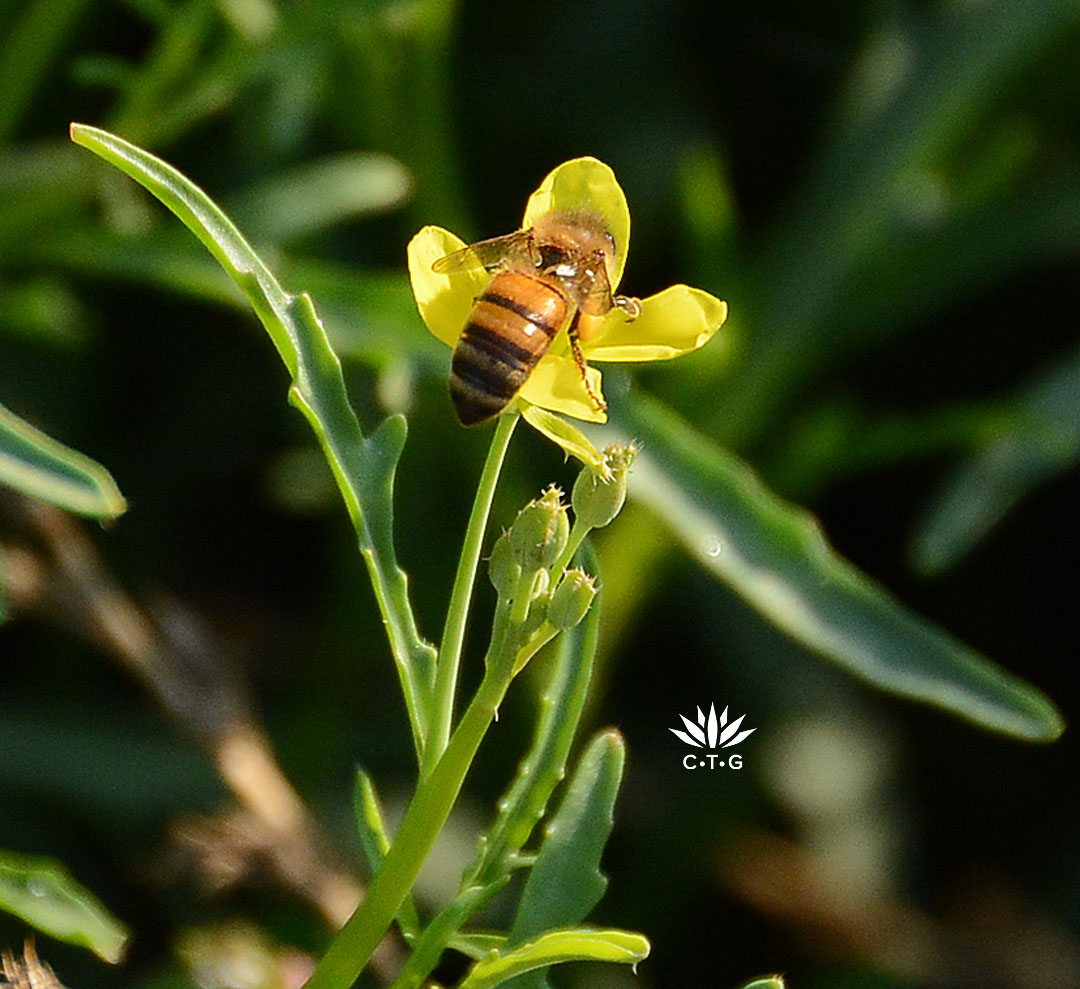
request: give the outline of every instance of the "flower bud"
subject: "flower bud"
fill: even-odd
[[[626,480],[628,469],[641,448],[634,442],[627,444],[613,444],[604,450],[604,461],[609,473],[605,476],[587,467],[581,471],[572,491],[572,500],[576,521],[591,528],[600,528],[610,523],[623,507],[626,495]]]
[[[521,573],[521,568],[514,556],[511,548],[509,534],[504,532],[495,543],[488,561],[488,570],[489,578],[501,598],[508,599],[513,598]]]
[[[568,542],[569,534],[569,518],[565,507],[561,502],[562,491],[553,486],[546,490],[540,498],[529,503],[518,515],[510,530],[510,544],[515,558],[524,571],[534,571],[549,567],[557,560]]]
[[[550,624],[561,630],[567,630],[577,625],[588,611],[597,592],[594,579],[580,569],[572,569],[567,572],[552,596],[547,612],[547,619]]]
[[[522,639],[527,640],[544,622],[547,617],[551,599],[551,595],[543,592],[532,599],[527,617],[522,626]]]

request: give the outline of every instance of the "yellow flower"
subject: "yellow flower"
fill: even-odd
[[[728,315],[726,303],[701,290],[678,284],[642,300],[640,316],[631,321],[619,308],[613,308],[580,346],[586,361],[649,361],[670,359],[704,346]],[[426,226],[412,239],[407,250],[411,283],[421,316],[432,333],[449,347],[455,347],[475,301],[492,276],[482,267],[445,274],[433,272],[433,262],[465,246],[462,240],[442,227]],[[566,162],[551,172],[528,201],[521,229],[531,228],[539,217],[556,210],[589,209],[603,218],[615,242],[614,276],[610,290],[615,294],[624,269],[629,236],[630,217],[625,197],[610,167],[588,156]],[[532,405],[596,423],[607,419],[590,396],[570,350],[568,334],[563,328],[515,397],[515,402],[528,414]],[[590,366],[587,371],[592,393],[601,397],[601,372]]]

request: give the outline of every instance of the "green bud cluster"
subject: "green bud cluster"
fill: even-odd
[[[562,503],[562,491],[552,485],[537,499],[529,503],[518,515],[510,530],[510,543],[514,557],[524,571],[536,571],[554,565],[568,543],[570,528],[566,508]]]
[[[549,627],[543,642],[557,631],[569,630],[582,622],[598,592],[595,579],[580,569],[563,570],[589,530],[608,525],[622,508],[626,497],[627,474],[639,450],[637,443],[611,445],[604,451],[603,469],[583,468],[570,495],[575,518],[572,530],[561,490],[552,485],[520,511],[511,528],[497,539],[489,559],[489,576],[503,603],[517,642],[524,643],[544,626]]]

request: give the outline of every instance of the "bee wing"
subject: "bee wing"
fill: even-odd
[[[603,258],[599,256],[594,264],[587,267],[592,273],[591,277],[582,276],[581,286],[582,290],[582,297],[579,302],[582,312],[588,315],[601,316],[610,311],[613,306],[613,301],[611,288]]]
[[[524,230],[478,242],[444,256],[433,263],[432,268],[436,273],[447,274],[481,267],[491,269],[510,261],[522,260],[532,264],[538,263],[531,230]]]

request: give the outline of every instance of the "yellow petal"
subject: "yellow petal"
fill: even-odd
[[[602,217],[614,238],[616,246],[614,291],[622,277],[629,240],[630,218],[626,198],[610,167],[594,158],[584,157],[569,161],[557,167],[544,179],[539,189],[531,196],[526,208],[523,228],[531,228],[539,217],[554,210],[590,209]]]
[[[587,421],[603,423],[607,421],[606,413],[599,410],[587,392],[576,364],[571,358],[548,354],[540,361],[518,394],[529,403]],[[602,397],[600,372],[590,366],[587,370],[589,382],[595,395]]]
[[[451,232],[436,226],[426,226],[413,237],[408,246],[408,266],[412,288],[421,316],[431,332],[440,340],[451,347],[455,346],[474,303],[475,296],[481,293],[492,276],[482,267],[448,275],[435,273],[431,266],[436,260],[465,246],[464,242]]]
[[[643,300],[641,313],[635,321],[628,321],[621,312],[614,310],[606,317],[598,333],[581,346],[587,359],[599,361],[644,361],[665,360],[696,350],[709,341],[726,319],[727,304],[702,290],[682,285],[675,285]]]

